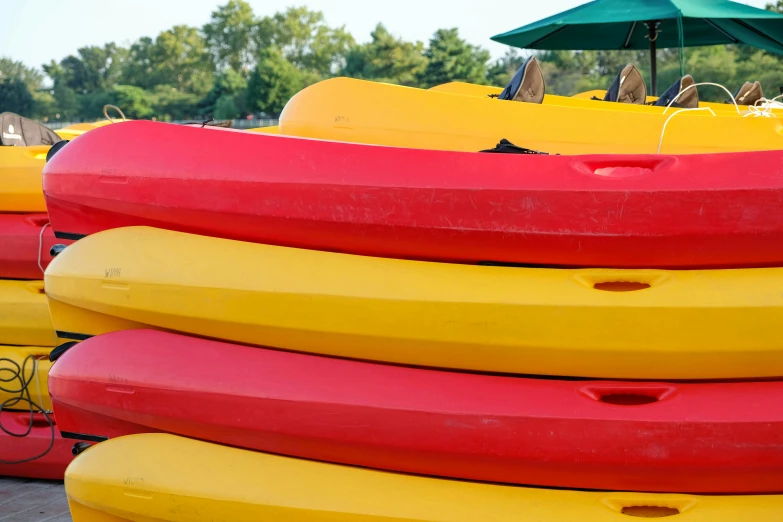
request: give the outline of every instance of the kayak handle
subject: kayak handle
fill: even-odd
[[[620,406],[638,406],[656,403],[672,397],[677,391],[676,386],[651,383],[597,383],[584,386],[578,390],[584,396],[595,401]]]
[[[695,498],[669,497],[659,494],[653,495],[619,493],[615,495],[603,498],[602,503],[613,511],[630,517],[647,518],[660,518],[676,516],[689,510],[699,503]]]
[[[625,270],[623,271],[600,270],[593,272],[581,272],[574,276],[575,281],[585,287],[592,289],[609,292],[633,292],[643,290],[661,285],[670,277],[666,272],[654,271]]]

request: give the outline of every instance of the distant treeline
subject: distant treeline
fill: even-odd
[[[212,13],[209,23],[201,28],[179,25],[161,33],[156,38],[142,37],[128,48],[112,43],[81,48],[76,54],[43,65],[41,71],[0,56],[0,112],[8,110],[42,120],[92,120],[101,118],[104,104],[118,105],[129,118],[152,118],[170,120],[212,117],[218,119],[276,116],[292,95],[309,84],[334,76],[346,76],[425,88],[451,81],[504,86],[525,57],[511,48],[502,59],[492,61],[489,52],[460,38],[457,28],[436,30],[428,43],[402,41],[379,23],[368,42],[360,45],[344,27],[329,27],[322,13],[301,6],[267,17],[258,17],[244,0],[230,0]],[[783,58],[743,46],[716,46],[685,49],[685,68],[696,80],[720,83],[735,91],[744,81],[760,80],[769,98],[778,94],[783,83]],[[644,73],[648,70],[649,54],[643,51],[539,51],[549,93],[568,95],[607,86],[625,63],[636,63]],[[659,51],[659,87],[667,86],[679,77],[678,49]],[[705,88],[701,90],[703,99],[723,100],[727,96],[721,90]],[[783,12],[783,0],[767,8]]]

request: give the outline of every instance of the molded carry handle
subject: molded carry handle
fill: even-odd
[[[675,385],[650,383],[591,383],[580,388],[579,392],[586,397],[595,401],[622,406],[637,406],[656,403],[670,398],[676,394],[678,389]]]
[[[652,270],[597,270],[593,272],[584,271],[577,274],[572,278],[578,283],[588,288],[605,291],[622,292],[636,291],[659,286],[672,277],[668,272]]]
[[[685,498],[677,496],[634,494],[625,494],[620,493],[604,497],[601,502],[613,511],[630,517],[647,518],[660,518],[676,516],[696,506],[699,500],[695,498]]]
[[[676,164],[676,158],[669,156],[658,156],[650,155],[638,157],[631,156],[611,157],[603,157],[592,159],[585,159],[575,160],[573,167],[578,170],[587,174],[612,179],[635,177],[652,174],[654,172],[672,165]]]

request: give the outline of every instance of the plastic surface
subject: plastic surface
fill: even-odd
[[[125,437],[101,443],[81,454],[66,470],[65,487],[75,522],[99,522],[120,520],[182,522],[200,520],[247,522],[263,520],[283,520],[291,522],[353,521],[460,522],[537,521],[552,520],[580,522],[627,521],[646,506],[646,512],[680,514],[685,520],[717,522],[741,520],[779,520],[783,511],[783,496],[697,496],[670,494],[589,492],[538,489],[473,483],[403,475],[294,459],[221,446],[164,434],[145,434]]]
[[[783,151],[699,156],[555,156],[460,153],[377,147],[145,122],[131,122],[94,130],[60,151],[45,169],[44,183],[52,225],[60,237],[76,238],[110,228],[145,225],[269,244],[387,257],[473,263],[486,261],[554,266],[681,268],[783,266]]]
[[[10,464],[0,462],[0,476],[7,476],[40,479],[57,480],[63,480],[66,467],[73,460],[72,447],[78,440],[63,439],[56,425],[53,431],[43,414],[34,414],[33,426],[29,434],[22,437],[14,437],[0,430],[0,461],[16,461],[38,456],[46,450],[54,435],[54,443],[51,449],[42,456],[29,462]],[[0,413],[0,422],[4,428],[13,433],[22,434],[26,432],[30,423],[30,412],[14,412],[5,410]],[[50,415],[50,420],[55,418]]]
[[[131,227],[94,234],[72,244],[49,265],[45,279],[54,324],[61,337],[75,338],[146,325],[227,340],[307,352],[416,365],[514,373],[616,378],[665,379],[704,379],[782,376],[783,372],[783,292],[783,268],[708,271],[679,271],[584,269],[580,270],[514,268],[432,263],[356,256],[245,243],[144,227]]]
[[[52,405],[48,390],[48,373],[52,365],[48,358],[52,347],[12,346],[0,346],[0,403],[5,404],[2,409],[23,410],[30,410],[30,404],[26,401],[21,401],[14,404],[5,401],[20,396],[25,384],[29,381],[28,389],[32,400],[44,410],[51,411]],[[34,357],[36,361],[30,360],[25,364],[25,360],[30,356]],[[22,377],[22,382],[17,377]]]
[[[46,207],[43,196],[41,174],[49,146],[38,146],[22,147],[2,146],[0,150],[0,213],[46,212]]]
[[[108,125],[113,123],[109,120],[103,120],[95,122],[74,124],[54,131],[63,139],[66,140],[72,140],[82,135],[91,130]],[[116,122],[119,123],[123,121],[121,120]]]
[[[389,470],[491,482],[588,489],[707,493],[783,492],[783,412],[774,405],[783,402],[783,382],[692,384],[528,379],[434,371],[343,360],[237,345],[148,330],[133,330],[96,336],[71,348],[56,363],[50,373],[50,389],[62,431],[112,438],[135,433],[165,431],[188,437],[296,457]]]
[[[0,345],[39,346],[54,346],[56,340],[53,329],[42,281],[32,281],[0,280]]]
[[[279,118],[281,134],[323,139],[404,147],[475,152],[493,147],[504,137],[519,146],[546,152],[564,154],[652,154],[658,151],[664,125],[670,115],[509,102],[344,78],[336,78],[317,83],[302,90],[289,101]],[[686,154],[779,149],[783,143],[783,121],[775,118],[716,118],[704,111],[679,114],[667,124],[661,151],[668,154]]]
[[[55,239],[52,227],[48,226],[49,220],[47,214],[6,214],[0,213],[0,271],[0,279],[42,279],[43,273],[38,265],[39,245],[41,246],[41,263],[44,268],[51,262],[50,248],[56,244],[70,244],[68,240]],[[42,237],[41,232],[46,225]]]

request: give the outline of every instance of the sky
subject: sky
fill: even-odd
[[[211,12],[227,0],[0,0],[0,54],[38,68],[53,59],[60,60],[83,46],[104,44],[110,42],[127,45],[143,36],[154,36],[174,25],[182,24],[200,27],[208,22]],[[407,40],[427,41],[436,29],[458,27],[463,38],[490,51],[494,57],[501,57],[508,47],[488,40],[491,36],[510,30],[582,4],[586,0],[518,0],[514,1],[436,0],[248,0],[257,16],[271,15],[292,6],[303,6],[324,12],[328,24],[335,26],[344,25],[359,42],[369,41],[370,32],[378,22],[383,22],[392,33]],[[770,0],[740,0],[756,7],[762,7]]]

